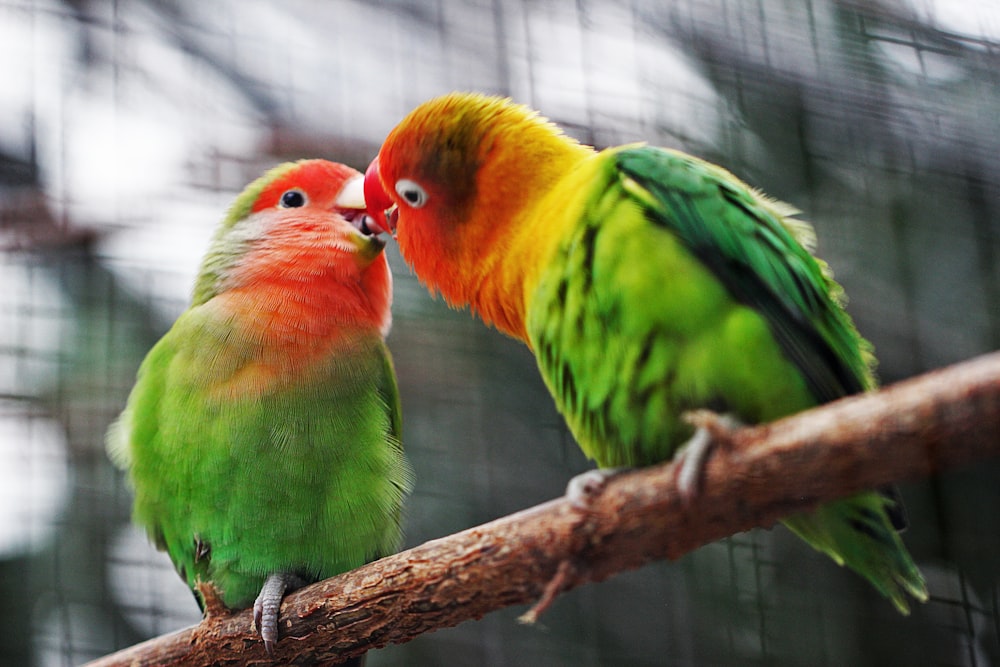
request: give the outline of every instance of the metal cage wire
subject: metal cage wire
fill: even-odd
[[[283,159],[320,156],[364,167],[389,129],[412,105],[453,88],[498,92],[534,106],[582,140],[600,146],[640,140],[684,149],[723,165],[754,185],[799,207],[817,229],[821,251],[850,295],[849,310],[877,349],[884,383],[1000,347],[1000,115],[1000,12],[989,2],[782,0],[556,1],[244,2],[191,3],[0,0],[0,53],[7,64],[0,99],[0,465],[1,663],[69,666],[199,620],[196,604],[167,561],[129,521],[130,490],[104,454],[103,431],[121,408],[143,354],[184,308],[201,253],[233,195],[265,168]],[[998,592],[1000,467],[986,465],[903,486],[912,526],[904,539],[927,576],[933,599],[904,619],[862,582],[776,528],[737,535],[671,563],[661,563],[568,593],[542,618],[542,630],[517,625],[513,609],[369,654],[369,664],[761,664],[774,665],[915,664],[986,665],[1000,662]],[[561,494],[568,478],[588,466],[563,426],[528,354],[520,346],[430,298],[390,246],[395,281],[393,348],[404,405],[405,441],[418,477],[407,511],[406,545],[453,532]]]

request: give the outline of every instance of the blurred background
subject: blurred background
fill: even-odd
[[[801,208],[818,229],[820,250],[850,295],[849,310],[876,347],[885,384],[1000,347],[1000,8],[994,0],[698,0],[607,2],[594,0],[220,1],[207,2],[0,0],[0,555],[0,665],[70,666],[199,620],[198,607],[167,561],[129,521],[130,491],[104,454],[103,433],[121,408],[143,355],[183,309],[208,237],[237,192],[264,169],[287,158],[326,157],[364,168],[389,129],[416,103],[454,88],[502,93],[538,108],[585,142],[601,146],[639,140],[679,148],[720,163],[758,188]],[[912,526],[904,538],[928,579],[932,600],[905,619],[861,581],[777,528],[737,535],[671,563],[660,563],[563,595],[535,628],[516,624],[517,607],[369,654],[369,665],[988,665],[1000,663],[1000,464],[991,463],[902,486]],[[556,412],[526,349],[428,296],[389,245],[396,280],[393,349],[401,382],[406,445],[418,476],[407,514],[407,547],[457,531],[559,495],[570,476],[587,468]]]

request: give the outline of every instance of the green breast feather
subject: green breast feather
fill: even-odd
[[[769,420],[873,386],[868,348],[839,304],[839,288],[794,236],[804,223],[786,221],[772,204],[720,169],[683,154],[647,147],[633,147],[605,153],[603,169],[579,208],[583,212],[542,279],[528,318],[529,335],[556,396],[578,423],[590,455],[603,465],[636,465],[669,458],[691,433],[677,418],[685,409],[708,407],[731,413],[748,423]]]
[[[789,209],[758,194],[724,170],[681,153],[651,147],[629,146],[603,152],[589,183],[572,182],[552,195],[574,219],[529,301],[526,327],[543,376],[583,451],[603,467],[646,465],[671,458],[693,433],[680,416],[689,409],[706,408],[731,415],[746,423],[767,422],[874,386],[871,351],[841,306],[841,292],[822,264],[803,247],[808,226],[787,218]],[[918,599],[927,599],[923,581],[889,521],[895,501],[872,491],[786,520],[788,526],[816,548],[865,576],[903,611],[907,608],[903,589]]]
[[[196,307],[181,317],[170,332],[153,348],[143,365],[125,413],[108,438],[116,462],[128,468],[136,489],[135,517],[161,549],[168,551],[180,574],[193,586],[197,578],[217,584],[228,607],[241,608],[253,602],[268,574],[278,571],[294,572],[308,582],[331,576],[393,551],[398,546],[401,502],[411,477],[401,449],[398,395],[389,355],[380,340],[373,340],[367,351],[334,357],[309,380],[295,387],[240,399],[213,397],[214,371],[228,366],[218,359],[244,354],[253,345],[219,326],[205,326]]]

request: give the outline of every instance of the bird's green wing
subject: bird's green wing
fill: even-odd
[[[647,146],[626,147],[615,154],[615,164],[624,189],[640,203],[649,222],[668,229],[716,276],[736,300],[754,309],[766,319],[783,351],[800,370],[819,404],[872,387],[869,348],[840,306],[841,290],[824,268],[795,237],[805,223],[786,219],[787,209],[761,196],[723,169],[681,153]]]
[[[397,444],[402,448],[402,411],[397,381],[392,358],[387,346],[382,344],[382,357],[383,361],[381,382],[379,384],[379,390],[387,406],[391,419],[391,434],[395,439]]]
[[[401,498],[412,490],[413,482],[413,472],[403,457],[402,430],[402,411],[397,379],[391,354],[387,346],[382,342],[381,347],[381,376],[377,383],[377,390],[386,407],[390,421],[390,428],[387,441],[388,446],[393,447],[398,456],[400,467],[389,478]],[[393,549],[382,549],[370,560],[374,560],[393,554],[400,546],[396,544]],[[402,505],[400,502],[395,518],[397,525],[401,531],[402,518],[401,511]]]

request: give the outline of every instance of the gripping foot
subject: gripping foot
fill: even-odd
[[[253,606],[254,614],[254,623],[264,643],[267,653],[271,656],[278,638],[278,615],[281,602],[285,594],[303,586],[307,583],[303,578],[295,574],[283,572],[269,574]]]
[[[729,432],[742,426],[739,420],[729,415],[723,415],[707,410],[695,410],[684,414],[683,419],[696,428],[694,434],[677,452],[674,458],[677,489],[683,501],[690,502],[698,495],[701,479],[709,456],[715,447],[728,442]]]
[[[574,476],[567,485],[565,495],[575,509],[582,511],[587,511],[596,497],[601,493],[609,480],[618,474],[627,470],[627,468],[597,468]]]

